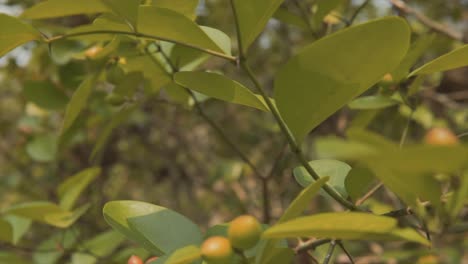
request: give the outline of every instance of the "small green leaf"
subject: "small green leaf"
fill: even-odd
[[[48,134],[44,134],[46,135],[41,135],[37,136],[30,141],[26,146],[26,151],[31,158],[36,161],[41,162],[48,162],[52,161],[56,158],[58,147],[58,140],[56,136]]]
[[[78,1],[72,0],[48,0],[37,4],[26,10],[22,13],[21,17],[28,19],[39,19],[60,17],[73,15],[84,14],[91,14],[111,11],[99,0],[82,0]]]
[[[36,221],[60,227],[53,222],[54,221],[50,221],[46,218],[51,215],[69,213],[61,208],[57,205],[53,203],[49,202],[37,201],[39,202],[31,202],[19,204],[9,208],[4,213],[22,217]]]
[[[32,220],[21,217],[13,215],[6,215],[3,219],[10,223],[11,226],[13,231],[13,234],[11,242],[15,245],[16,245],[29,229],[31,225],[31,221]]]
[[[80,172],[67,179],[59,185],[57,192],[60,200],[60,205],[63,209],[67,210],[71,210],[74,206],[79,196],[84,190],[101,172],[100,168],[94,167],[83,170]]]
[[[379,81],[383,75],[391,71],[400,63],[407,51],[409,44],[410,31],[406,22],[402,18],[390,17],[376,20],[343,30],[312,43],[291,59],[280,71],[275,81],[274,97],[281,115],[298,142],[301,142],[308,132],[346,104]],[[382,38],[389,41],[382,42]],[[366,58],[364,63],[359,62]]]
[[[179,72],[174,75],[174,81],[180,85],[214,98],[234,103],[253,107],[267,112],[267,108],[263,102],[247,88],[241,84],[230,79],[220,74],[204,72]]]
[[[305,237],[304,236],[322,237],[347,240],[395,240],[408,239],[405,235],[398,237],[397,234],[406,234],[406,229],[399,229],[397,226],[397,220],[390,217],[379,216],[365,213],[343,212],[337,213],[329,213],[317,214],[312,216],[300,217],[290,221],[276,225],[264,232],[263,236],[269,238]],[[430,243],[422,237],[410,240],[428,245]]]
[[[115,251],[118,247],[120,245],[125,241],[125,237],[119,233],[115,231],[107,231],[97,235],[90,239],[83,242],[78,248],[91,253],[95,256],[101,257],[105,257],[109,255]]]
[[[140,6],[138,24],[138,30],[140,33],[158,37],[171,42],[177,42],[189,46],[194,46],[200,48],[219,52],[223,52],[213,40],[196,24],[187,17],[169,9],[159,8],[152,6]],[[169,26],[160,26],[162,25],[171,25]]]
[[[239,24],[240,36],[239,37],[242,43],[243,47],[243,52],[246,53],[250,45],[254,42],[258,35],[262,32],[268,21],[273,15],[279,7],[284,0],[257,0],[253,1],[249,0],[233,0],[234,7],[236,11],[238,23]]]
[[[184,15],[189,18],[193,20],[195,19],[196,15],[196,9],[198,5],[199,1],[200,0],[153,0],[151,5],[161,8],[165,8],[170,9]]]
[[[314,170],[320,177],[330,177],[328,184],[338,191],[342,196],[346,197],[347,193],[344,185],[346,177],[351,169],[349,165],[343,162],[336,160],[322,159],[324,160],[316,160],[309,162],[310,165]],[[293,172],[296,180],[301,186],[306,187],[315,181],[312,177],[306,170],[304,167],[300,166],[295,168]],[[321,191],[321,195],[326,195],[325,192]]]
[[[376,148],[359,142],[351,141],[347,141],[341,138],[330,136],[326,137],[320,138],[315,141],[315,150],[318,157],[330,159],[331,158],[335,159],[352,160],[356,158],[356,157],[360,157],[372,155],[378,151]]]
[[[294,25],[303,29],[306,29],[308,26],[306,22],[305,22],[303,18],[291,12],[286,8],[282,7],[278,8],[273,17],[285,23],[292,25]]]
[[[40,33],[35,29],[29,25],[14,17],[9,16],[5,14],[0,14],[0,33],[1,31],[0,40],[0,57],[1,57],[13,49],[27,42],[41,39]]]
[[[127,59],[127,63],[121,66],[126,73],[137,72],[142,72],[145,78],[150,81],[150,85],[149,89],[150,93],[155,93],[159,91],[163,86],[171,82],[171,78],[164,69],[157,61],[153,61],[149,56],[140,56]]]
[[[71,226],[73,224],[90,208],[90,204],[89,203],[77,208],[73,212],[67,211],[56,213],[52,213],[45,216],[45,220],[48,224],[61,228],[67,228]]]
[[[166,264],[190,264],[201,257],[201,252],[199,247],[194,245],[190,245],[185,247],[184,247],[177,250],[170,255],[165,263]]]
[[[137,24],[138,19],[138,15],[139,1],[131,0],[101,0],[105,5],[117,15],[123,18],[136,29],[135,27]]]
[[[49,81],[28,81],[23,86],[25,98],[30,101],[42,108],[50,110],[57,110],[64,109],[69,99],[68,98],[63,91],[59,90],[54,84]]]
[[[63,123],[61,131],[61,134],[63,134],[71,127],[78,116],[81,112],[86,106],[88,99],[92,92],[97,76],[92,76],[85,79],[80,85],[74,93],[66,109]]]
[[[465,45],[451,52],[439,57],[415,70],[408,76],[411,76],[425,74],[430,74],[434,73],[462,67],[468,65],[468,45]]]
[[[380,109],[392,106],[400,103],[399,101],[387,96],[377,95],[375,96],[366,96],[360,97],[354,100],[347,105],[352,109],[364,110],[375,109]]]

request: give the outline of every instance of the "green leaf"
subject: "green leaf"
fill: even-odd
[[[236,11],[238,23],[239,25],[240,35],[239,37],[242,43],[243,52],[246,53],[250,45],[254,42],[258,35],[262,32],[268,21],[273,15],[279,7],[284,0],[257,0],[253,1],[249,0],[233,0],[234,7]]]
[[[354,100],[347,105],[352,109],[364,110],[375,109],[380,109],[392,106],[400,103],[399,101],[387,96],[377,95],[375,96],[366,96],[360,97]]]
[[[114,16],[106,13],[98,17],[94,20],[92,24],[80,26],[67,31],[67,34],[77,34],[89,32],[100,31],[113,31],[126,32],[131,33],[132,31],[130,27]],[[74,39],[83,40],[92,42],[93,41],[105,41],[112,40],[116,36],[113,34],[94,34],[90,35],[82,35],[71,38]]]
[[[67,179],[59,185],[57,192],[60,200],[60,205],[63,209],[67,210],[71,210],[74,206],[79,196],[84,190],[100,173],[101,169],[97,167],[94,167],[83,170],[80,172]]]
[[[183,216],[166,208],[151,204],[137,201],[115,201],[105,204],[103,211],[105,220],[115,229],[127,237],[140,243],[151,252],[158,255],[167,254],[181,247],[193,244],[200,244],[202,240],[201,232],[197,226],[189,220]]]
[[[60,227],[58,224],[53,221],[48,220],[47,217],[58,214],[69,213],[64,210],[57,205],[53,203],[49,202],[37,201],[39,202],[31,202],[19,204],[9,208],[4,213],[22,217],[36,221]]]
[[[324,18],[332,11],[338,7],[346,1],[343,0],[318,0],[316,6],[316,11],[313,16],[313,23],[315,28],[317,28],[321,25]]]
[[[213,40],[196,24],[187,17],[169,9],[159,8],[152,6],[140,6],[139,11],[138,27],[139,33],[145,34],[158,37],[162,40],[166,40],[172,42],[177,42],[186,45],[219,52],[223,52]],[[160,26],[162,25],[171,25],[169,26]]]
[[[76,229],[72,230],[66,230],[54,233],[49,237],[44,240],[37,246],[32,258],[34,264],[47,264],[56,263],[59,258],[64,255],[65,252],[61,250],[57,250],[57,242],[60,241],[60,245],[64,248],[72,248],[75,244],[79,235]]]
[[[299,27],[305,30],[308,26],[306,22],[305,22],[303,18],[291,12],[286,8],[281,7],[277,9],[277,10],[274,14],[274,18],[279,20],[285,23]]]
[[[97,235],[91,239],[83,242],[78,249],[80,249],[86,252],[90,252],[95,256],[101,257],[105,257],[109,255],[115,251],[118,247],[120,245],[125,241],[125,237],[118,233],[114,231],[107,231]]]
[[[400,63],[408,48],[410,32],[409,27],[402,18],[390,17],[369,22],[343,30],[317,41],[308,46],[290,60],[280,71],[275,81],[275,90],[274,97],[281,115],[298,142],[301,142],[307,133],[354,98],[362,93],[380,80],[384,74],[391,71]],[[382,43],[382,39],[389,40]],[[366,57],[365,63],[361,62]]]
[[[45,216],[45,219],[48,224],[53,225],[60,228],[67,228],[69,227],[77,221],[83,214],[87,212],[91,205],[89,203],[77,208],[73,212],[67,211],[62,212],[49,214]]]
[[[13,241],[13,237],[14,231],[13,233],[13,228],[9,222],[1,218],[0,219],[0,241],[12,242]]]
[[[353,201],[356,201],[362,197],[370,188],[375,181],[375,176],[373,172],[369,169],[365,167],[356,167],[352,168],[345,180],[345,187],[349,195]]]
[[[312,199],[318,192],[322,186],[326,184],[330,177],[324,177],[306,187],[291,203],[278,221],[277,224],[285,222],[295,218],[301,215],[305,210],[310,203]],[[256,259],[256,263],[269,263],[272,259],[276,259],[276,255],[279,249],[276,246],[280,240],[276,239],[271,239],[266,241],[265,245],[257,255]]]
[[[78,116],[81,112],[86,106],[89,97],[93,89],[97,76],[90,76],[83,81],[74,93],[66,109],[63,123],[61,131],[61,134],[63,134],[71,127]]]
[[[190,264],[201,257],[201,252],[199,247],[194,245],[190,245],[185,247],[184,247],[177,250],[171,254],[165,263],[166,264]]]
[[[199,0],[153,0],[152,5],[157,7],[170,9],[179,13],[180,13],[193,20],[196,16],[195,12],[199,2]]]
[[[351,141],[347,141],[343,139],[336,137],[330,136],[326,137],[320,138],[315,141],[315,150],[318,157],[331,159],[329,158],[348,160],[352,160],[358,157],[367,156],[371,155],[379,151],[374,147],[359,142]]]
[[[351,167],[347,164],[337,160],[324,159],[320,160],[316,160],[309,162],[310,165],[314,170],[320,177],[330,177],[328,184],[338,191],[342,196],[346,197],[347,193],[344,185],[346,177],[351,169]],[[296,180],[301,186],[306,187],[315,181],[312,177],[306,170],[303,166],[295,168],[293,172]],[[325,192],[321,191],[321,195],[326,195]]]
[[[0,263],[19,264],[28,264],[32,263],[30,261],[25,259],[23,256],[19,256],[17,252],[10,252],[0,251]]]
[[[131,0],[101,0],[105,5],[117,15],[123,18],[136,29],[135,27],[136,27],[138,19],[138,15],[139,1]]]
[[[231,49],[231,39],[227,34],[222,31],[215,28],[208,27],[204,26],[200,26],[200,27],[209,37],[225,54],[230,55],[232,54]]]
[[[4,220],[8,222],[11,226],[13,231],[13,234],[11,242],[15,245],[16,245],[29,229],[31,225],[31,221],[32,220],[21,217],[13,215],[6,215],[5,217],[4,215]]]
[[[464,207],[464,206],[468,201],[468,170],[465,170],[461,175],[460,180],[459,178],[460,183],[457,187],[450,200],[448,204],[448,209],[451,219],[455,220],[456,219],[458,215]]]
[[[9,16],[4,14],[0,14],[0,33],[1,31],[0,40],[0,57],[4,56],[7,53],[13,49],[25,43],[33,40],[37,40],[41,39],[40,33],[35,29],[29,25],[14,17]]]
[[[424,74],[430,74],[434,73],[462,67],[468,65],[468,44],[467,44],[451,52],[439,57],[428,63],[413,71],[409,76],[419,75]]]
[[[34,103],[40,107],[45,109],[52,110],[60,110],[65,108],[69,99],[68,98],[63,91],[59,90],[54,84],[49,81],[29,81],[24,84],[23,89],[24,94],[26,99]]]
[[[34,137],[32,141],[28,142],[26,146],[26,151],[31,158],[36,161],[41,162],[48,162],[52,161],[56,158],[58,147],[58,140],[56,136],[48,134],[44,134],[46,135],[41,135]]]
[[[329,213],[317,214],[312,216],[300,217],[290,221],[276,225],[264,232],[263,236],[269,238],[303,237],[308,236],[329,238],[347,240],[395,240],[408,239],[406,235],[397,236],[400,234],[405,234],[406,231],[397,227],[397,220],[390,217],[379,216],[365,213],[345,212]],[[412,241],[428,245],[430,243],[419,235],[416,239],[409,239]]]
[[[265,111],[267,111],[267,108],[263,102],[245,86],[222,75],[214,73],[202,72],[179,72],[174,75],[174,81],[180,85],[214,98],[234,103],[252,107]]]
[[[37,4],[26,10],[22,13],[21,17],[28,19],[39,19],[60,17],[73,15],[84,14],[91,14],[104,12],[108,12],[109,10],[105,5],[98,0],[82,0],[78,1],[70,0],[48,0]]]

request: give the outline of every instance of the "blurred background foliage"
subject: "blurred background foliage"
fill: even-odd
[[[81,199],[93,205],[72,229],[79,233],[79,239],[85,240],[109,229],[102,216],[102,207],[106,201],[121,199],[141,200],[161,205],[182,213],[204,227],[227,221],[240,214],[248,212],[260,218],[264,217],[261,184],[247,165],[218,136],[208,123],[189,105],[180,104],[165,93],[151,98],[134,97],[140,103],[129,115],[128,119],[116,125],[102,151],[95,159],[90,159],[95,143],[119,110],[105,98],[113,86],[112,80],[120,78],[122,73],[114,66],[106,66],[107,79],[100,80],[85,111],[62,143],[58,141],[64,110],[71,95],[85,77],[96,70],[97,62],[82,55],[90,49],[90,45],[73,39],[54,44],[51,48],[33,43],[16,49],[0,61],[0,209],[25,201],[44,200],[57,201],[55,189],[64,179],[90,166],[99,166],[103,171]],[[317,138],[330,135],[343,136],[345,129],[359,122],[368,122],[372,130],[398,142],[410,118],[407,142],[421,142],[426,130],[436,125],[449,126],[457,135],[468,131],[468,68],[463,68],[422,79],[418,94],[412,99],[419,104],[412,115],[410,109],[400,104],[381,110],[352,110],[344,108],[330,118],[308,136],[304,146],[311,160],[321,157],[314,150],[314,143]],[[413,30],[415,39],[432,31],[411,14],[407,16],[386,0],[360,1],[344,0],[311,29],[305,28],[299,16],[304,12],[314,13],[316,1],[288,0],[281,6],[297,16],[290,21],[296,25],[273,19],[251,49],[248,56],[250,63],[263,83],[271,90],[273,76],[292,54],[311,41],[343,27],[356,14],[354,23],[393,14],[406,16]],[[205,114],[219,124],[229,137],[265,175],[273,174],[268,184],[271,211],[267,221],[275,220],[301,189],[292,176],[292,170],[297,164],[289,154],[279,129],[270,116],[251,109],[214,100],[203,100]],[[454,30],[468,36],[468,0],[411,0],[406,3],[433,20],[443,23]],[[206,0],[201,2],[197,10],[199,24],[215,27],[231,36],[235,35],[232,13],[226,0]],[[35,223],[33,228],[17,248],[4,244],[0,245],[20,255],[31,256],[36,245],[52,237],[61,237],[61,246],[66,243],[70,230],[63,231]],[[381,257],[368,261],[416,260],[421,252],[404,253],[397,247],[384,249],[378,244],[363,245],[350,243],[350,251],[365,258],[367,253]],[[443,34],[435,33],[429,48],[418,62],[419,65],[455,48],[460,43]],[[36,22],[38,26],[51,32],[63,32],[67,28],[90,23],[94,17],[73,16]],[[448,263],[461,263],[464,249],[468,247],[467,238],[448,237],[449,240],[460,239],[443,249],[442,255]],[[202,69],[218,70],[248,85],[249,81],[238,73],[236,66],[215,58],[200,65]],[[24,9],[38,2],[34,0],[0,0],[0,12],[18,15]],[[399,202],[387,190],[381,189],[378,194],[379,200],[369,200],[377,206],[393,209]],[[330,200],[320,196],[311,206],[313,212],[339,206]],[[120,47],[120,55],[129,57],[139,48],[137,44]],[[380,89],[405,89],[390,81],[390,84],[381,84],[370,90],[369,95]],[[38,96],[38,87],[45,92]],[[468,137],[461,137],[466,142]]]

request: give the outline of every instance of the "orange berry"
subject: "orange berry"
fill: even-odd
[[[207,264],[223,264],[230,263],[231,259],[233,255],[233,250],[230,243],[228,239],[218,236],[214,236],[205,240],[201,247],[201,253],[204,260]]]
[[[262,226],[255,217],[248,215],[243,215],[236,218],[230,223],[228,231],[228,236],[230,241],[234,248],[244,250],[249,249],[256,245],[259,240],[262,233]]]
[[[455,134],[450,130],[446,128],[438,127],[429,130],[426,134],[424,139],[425,143],[432,145],[454,145],[458,143],[459,141]]]
[[[131,264],[143,264],[143,260],[139,257],[135,255],[132,255],[128,260],[128,262],[126,263]]]

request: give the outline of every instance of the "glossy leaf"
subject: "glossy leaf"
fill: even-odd
[[[72,0],[48,0],[37,4],[26,10],[22,13],[21,17],[29,19],[39,19],[60,17],[73,15],[84,14],[91,14],[104,12],[108,12],[109,10],[101,1],[97,0],[82,0],[78,1]]]
[[[0,14],[0,33],[1,31],[0,40],[0,57],[1,57],[13,49],[27,42],[41,39],[41,36],[39,32],[29,25],[14,17],[9,16],[5,14]]]
[[[269,20],[280,6],[283,0],[258,0],[254,1],[248,0],[232,0],[236,11],[238,24],[239,24],[240,35],[239,37],[242,42],[243,48],[243,52],[247,52],[249,47],[263,30]]]
[[[301,217],[295,219],[272,227],[264,232],[264,237],[271,238],[301,237],[308,236],[348,240],[388,240],[409,239],[405,236],[400,238],[395,235],[407,232],[398,228],[396,219],[388,217],[380,216],[364,213],[341,212],[339,213],[324,213],[311,216]],[[430,244],[419,235],[415,240],[410,236],[410,241],[426,244]]]
[[[56,136],[48,134],[43,135],[39,135],[32,139],[26,146],[26,151],[31,158],[36,161],[41,162],[48,162],[52,161],[56,158],[58,146],[58,140]]]
[[[52,83],[48,81],[29,81],[24,84],[23,89],[24,95],[27,100],[32,102],[42,108],[50,110],[57,110],[64,109],[69,99],[64,92],[59,89]]]
[[[96,76],[92,76],[85,79],[80,85],[74,93],[66,109],[63,123],[62,128],[62,134],[68,130],[73,124],[76,119],[81,112],[86,106],[88,99],[91,94],[96,80]]]
[[[153,0],[152,5],[157,7],[170,9],[177,12],[182,14],[191,19],[195,19],[196,11],[197,5],[198,7],[199,0]]]
[[[191,245],[184,247],[177,250],[169,256],[165,264],[190,264],[201,257],[201,252],[199,247],[194,245]]]
[[[415,70],[409,75],[411,76],[425,74],[429,74],[448,70],[462,67],[468,65],[468,45],[465,45],[451,52],[437,58]]]
[[[375,95],[377,96],[366,96],[360,97],[350,102],[348,106],[352,109],[364,110],[375,109],[380,109],[392,106],[400,103],[399,101],[387,96]]]
[[[141,243],[146,248],[155,254],[160,255],[165,253],[167,254],[177,249],[188,245],[201,243],[202,237],[201,232],[198,227],[189,220],[183,216],[166,208],[147,203],[135,201],[114,201],[106,204],[103,210],[106,221],[116,230],[123,234],[127,237]]]
[[[82,171],[74,175],[63,182],[59,186],[57,191],[60,201],[60,205],[63,209],[67,210],[71,210],[74,206],[77,200],[80,195],[84,190],[101,172],[100,168],[95,167],[93,168],[89,168]]]
[[[274,97],[282,117],[295,137],[297,141],[301,142],[307,133],[318,125],[328,117],[381,79],[384,74],[391,71],[400,63],[408,48],[410,31],[406,23],[402,18],[390,17],[369,22],[343,30],[317,41],[308,46],[290,60],[280,71],[275,81],[275,90]],[[365,58],[366,63],[359,63]],[[389,41],[382,42],[382,38]]]
[[[138,29],[139,33],[155,36],[168,41],[181,43],[188,46],[194,46],[199,48],[222,52],[222,50],[208,36],[201,28],[187,17],[169,9],[159,8],[152,6],[141,6],[139,10]],[[162,25],[171,25],[169,26],[160,26]]]
[[[214,98],[234,103],[252,107],[265,111],[267,111],[267,108],[263,102],[247,88],[241,84],[222,75],[214,73],[202,72],[179,72],[174,75],[174,81],[180,85]]]
[[[106,6],[116,14],[121,17],[123,18],[130,24],[134,27],[137,25],[138,17],[138,15],[139,1],[131,0],[101,0]]]
[[[310,165],[314,170],[320,177],[330,177],[328,184],[338,191],[342,196],[346,197],[347,193],[344,185],[346,177],[351,169],[349,165],[343,162],[336,160],[323,159],[321,160],[316,160],[309,162]],[[294,169],[293,173],[296,180],[301,186],[306,187],[315,181],[305,168],[301,166]],[[326,194],[321,190],[322,195]]]

